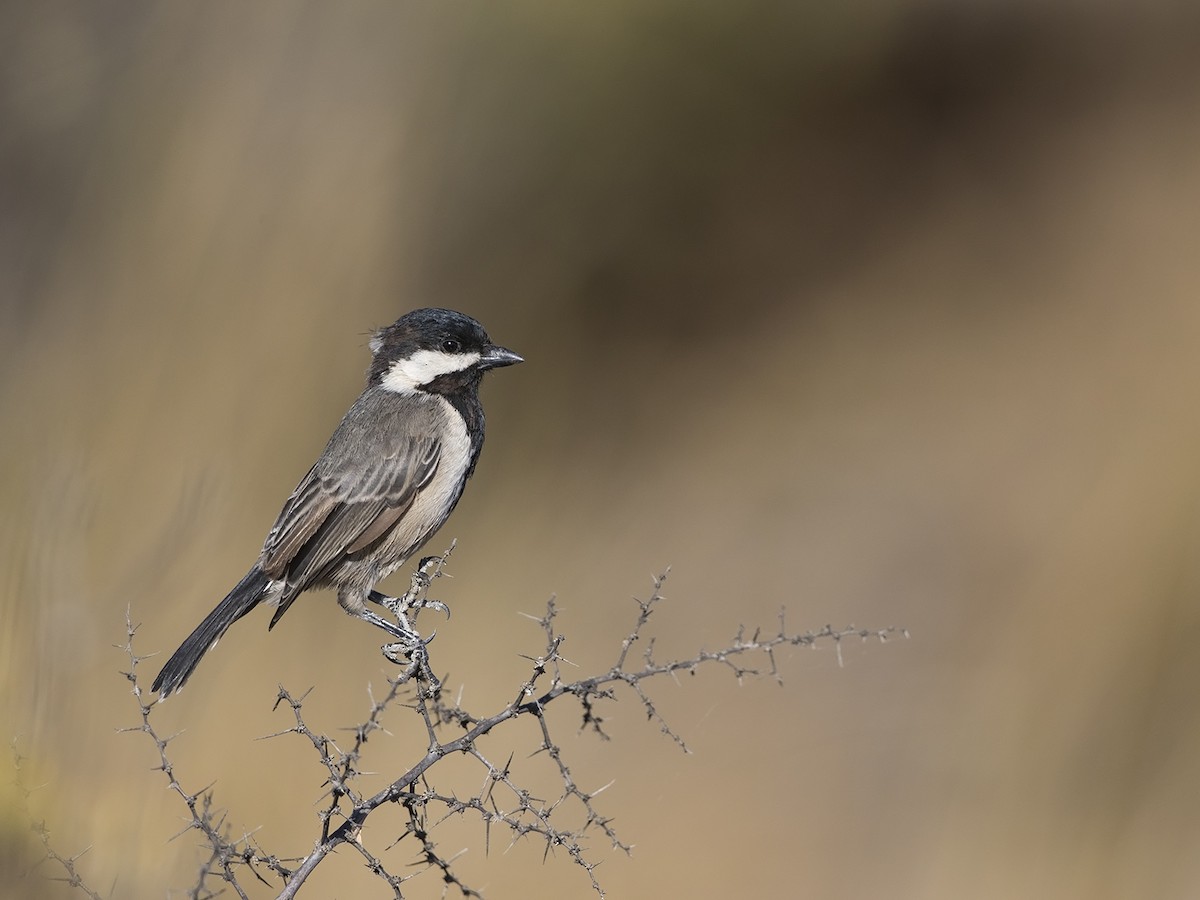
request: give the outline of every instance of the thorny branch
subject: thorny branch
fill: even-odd
[[[432,834],[439,824],[452,817],[472,816],[482,823],[487,847],[495,829],[507,830],[511,843],[530,837],[544,843],[547,856],[558,848],[583,869],[597,895],[605,896],[595,871],[599,861],[584,843],[595,832],[614,849],[630,852],[595,803],[605,786],[591,791],[577,784],[545,712],[551,704],[568,696],[579,702],[583,728],[608,741],[599,710],[626,688],[636,696],[647,718],[687,753],[685,741],[660,714],[646,687],[650,679],[693,672],[712,663],[729,669],[738,680],[762,674],[781,681],[776,658],[777,649],[834,642],[841,662],[841,643],[849,638],[887,640],[898,629],[825,628],[790,634],[781,610],[776,631],[739,629],[727,646],[678,660],[659,659],[646,627],[662,601],[666,573],[654,579],[652,596],[638,603],[638,615],[609,670],[576,680],[565,677],[561,648],[566,636],[556,628],[557,606],[552,597],[543,616],[535,619],[545,636],[545,650],[530,660],[529,674],[505,706],[488,716],[476,716],[448,697],[422,657],[408,666],[371,705],[346,748],[307,723],[302,710],[306,694],[294,695],[281,685],[275,706],[290,709],[292,724],[269,738],[295,733],[310,743],[326,773],[327,801],[318,811],[319,836],[305,856],[285,859],[262,850],[248,833],[234,838],[223,814],[215,810],[210,789],[190,793],[181,786],[167,752],[172,737],[160,737],[151,722],[153,703],[146,705],[136,672],[142,658],[132,650],[136,628],[127,619],[128,678],[139,707],[141,724],[125,730],[146,733],[154,743],[168,786],[186,805],[191,819],[180,833],[200,831],[209,846],[209,855],[188,895],[198,899],[218,892],[208,881],[220,879],[240,898],[249,899],[238,879],[248,872],[262,883],[280,885],[280,900],[295,897],[308,878],[336,848],[345,844],[361,855],[367,867],[401,899],[404,883],[428,871],[465,897],[483,897],[460,879],[452,857],[442,855]],[[428,742],[424,755],[382,789],[368,795],[357,788],[361,761],[371,734],[384,729],[383,717],[396,708],[412,709],[423,722]],[[529,716],[536,722],[539,741],[532,751],[549,759],[561,788],[558,798],[538,799],[512,772],[513,749],[501,760],[486,754],[479,741],[505,723]],[[378,853],[363,841],[363,827],[373,812],[390,803],[402,808],[406,822],[385,851],[411,838],[419,861],[403,876],[389,870]],[[456,754],[476,762],[483,777],[478,791],[465,799],[437,789],[433,775],[439,762]],[[444,559],[435,557],[414,576],[413,590],[423,593],[441,572]],[[72,863],[48,850],[47,854],[77,880]],[[640,657],[631,651],[639,643],[645,645]]]
[[[50,831],[44,821],[34,819],[28,808],[28,801],[34,790],[25,783],[23,766],[26,760],[18,751],[16,739],[11,746],[13,764],[15,777],[14,784],[19,798],[20,810],[24,817],[30,821],[32,829],[37,836],[42,847],[43,857],[35,862],[33,868],[41,867],[45,862],[52,862],[63,870],[63,874],[46,876],[52,880],[64,882],[93,900],[102,900],[102,896],[88,886],[76,869],[75,862],[90,850],[90,847],[71,857],[64,857],[54,850],[50,843]]]

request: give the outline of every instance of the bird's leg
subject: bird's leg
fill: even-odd
[[[436,635],[436,630],[427,638],[422,638],[410,618],[422,609],[436,609],[449,616],[449,608],[442,602],[429,599],[426,595],[433,579],[441,575],[441,567],[449,553],[444,556],[430,556],[422,559],[413,573],[409,590],[402,597],[391,597],[375,590],[369,591],[365,598],[388,609],[396,618],[400,634],[385,628],[400,639],[381,647],[382,654],[393,663],[406,666],[405,678],[415,675],[429,685],[431,691],[435,693],[440,689],[440,682],[430,667],[427,646]]]
[[[427,639],[421,636],[402,613],[398,615],[400,622],[394,623],[367,608],[360,594],[339,594],[339,602],[347,612],[380,628],[397,640],[381,646],[384,656],[392,662],[406,667],[406,671],[401,677],[402,681],[414,676],[428,684],[431,695],[440,689],[440,680],[434,675],[430,666],[427,645],[435,635],[431,634]]]
[[[411,625],[405,620],[398,623],[394,623],[372,611],[368,609],[351,609],[344,606],[351,614],[385,631],[392,636],[403,642],[416,643],[423,643],[421,637]]]
[[[402,597],[390,597],[374,590],[369,593],[368,599],[383,606],[395,615],[399,623],[415,633],[415,629],[408,620],[408,613],[426,609],[433,609],[443,612],[449,617],[450,612],[448,607],[440,601],[429,599],[425,595],[433,579],[440,574],[439,567],[444,561],[444,557],[430,556],[422,559],[412,576],[410,588]]]

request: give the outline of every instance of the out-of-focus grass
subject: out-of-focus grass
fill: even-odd
[[[658,700],[696,752],[685,759],[631,708],[611,723],[617,741],[564,747],[594,787],[617,778],[604,800],[637,852],[600,870],[612,896],[1184,897],[1196,894],[1196,674],[1200,331],[1194,242],[1200,198],[1196,20],[1186,9],[1095,10],[1089,5],[862,4],[836,12],[756,5],[626,4],[577,10],[530,3],[496,7],[283,7],[127,5],[120,11],[48,4],[0,11],[0,417],[6,461],[0,476],[0,718],[28,756],[34,803],[64,854],[94,844],[82,867],[96,887],[135,897],[189,884],[196,860],[192,840],[166,841],[182,824],[143,741],[113,730],[135,720],[120,670],[125,608],[140,622],[139,651],[170,650],[246,569],[280,505],[361,385],[367,330],[423,303],[461,307],[529,360],[485,386],[490,438],[474,483],[434,549],[459,538],[434,658],[482,709],[509,697],[540,637],[524,618],[559,593],[570,657],[586,667],[609,662],[651,572],[673,564],[659,641],[682,654],[788,609],[793,624],[907,625],[913,641],[850,651],[844,670],[825,652],[784,659],[785,687],[694,678]],[[386,670],[375,644],[328,596],[310,595],[269,635],[259,614],[231,630],[182,695],[157,711],[191,788],[213,781],[233,820],[279,854],[310,847],[321,777],[302,745],[253,739],[287,725],[269,711],[277,683],[315,688],[306,710],[330,728],[357,722]],[[484,857],[481,834],[466,827],[446,838],[471,849],[461,865],[495,897],[588,894],[580,875],[529,846]],[[384,771],[417,753],[424,737],[400,726],[373,763]],[[3,853],[19,857],[23,826],[6,796]],[[346,863],[326,894],[369,890]]]

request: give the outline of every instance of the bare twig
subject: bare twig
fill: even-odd
[[[211,898],[224,886],[238,897],[248,900],[245,875],[276,887],[282,900],[295,897],[309,878],[342,844],[354,849],[369,870],[402,899],[407,882],[428,872],[464,897],[483,896],[463,880],[458,854],[444,855],[434,835],[447,819],[468,817],[481,823],[485,851],[498,830],[513,844],[530,839],[544,845],[545,856],[560,851],[583,870],[597,896],[605,896],[595,872],[600,861],[588,844],[593,835],[615,850],[630,852],[597,802],[605,786],[589,789],[578,782],[546,710],[553,704],[571,697],[580,705],[581,730],[609,740],[600,711],[626,691],[636,698],[645,716],[686,753],[688,745],[657,708],[650,690],[651,681],[714,666],[727,670],[740,682],[757,675],[781,681],[776,651],[831,641],[839,651],[847,638],[887,640],[897,629],[824,628],[802,633],[790,633],[781,610],[775,630],[738,628],[727,645],[677,660],[659,659],[648,625],[662,603],[666,572],[655,578],[649,599],[636,601],[636,618],[607,671],[576,678],[577,668],[561,654],[567,636],[558,629],[559,612],[553,596],[541,617],[533,617],[546,640],[540,656],[530,656],[526,677],[502,707],[482,716],[463,707],[460,694],[451,700],[429,667],[427,654],[417,654],[379,697],[370,691],[367,715],[340,742],[305,720],[304,705],[307,693],[296,695],[280,685],[275,706],[290,712],[288,726],[266,737],[300,736],[313,750],[325,774],[326,798],[317,808],[313,845],[300,857],[280,857],[261,848],[249,833],[235,838],[223,812],[215,809],[209,787],[193,793],[182,787],[168,753],[173,737],[161,737],[152,723],[153,703],[146,704],[137,674],[141,658],[133,650],[136,629],[128,615],[124,651],[130,664],[126,675],[138,706],[140,723],[126,730],[145,734],[153,741],[169,789],[182,800],[188,812],[183,832],[199,831],[208,848],[188,897]],[[425,727],[426,749],[383,787],[370,793],[361,788],[362,764],[371,735],[386,730],[384,717],[404,708],[416,714]],[[457,756],[480,768],[478,787],[464,797],[438,786],[445,759]],[[379,849],[363,838],[368,817],[390,803],[403,809],[404,826]],[[545,762],[558,785],[549,798],[538,798],[512,766],[517,753]],[[504,747],[482,740],[522,717],[537,723],[533,745]],[[441,575],[445,558],[431,558],[418,568],[410,594],[419,610],[431,581]],[[417,858],[404,876],[391,871],[379,854],[408,840]],[[43,830],[45,853],[67,873],[66,881],[98,900],[77,875],[74,860],[54,853]]]
[[[32,866],[34,870],[47,862],[54,863],[62,869],[64,874],[46,876],[51,880],[63,882],[93,900],[102,900],[102,896],[88,886],[74,864],[92,848],[88,847],[71,857],[61,856],[52,846],[50,840],[50,831],[44,821],[34,819],[29,810],[28,801],[34,790],[25,784],[23,765],[28,760],[19,753],[16,738],[11,744],[14,772],[14,783],[19,799],[21,814],[30,821],[31,828],[38,837],[45,855]]]

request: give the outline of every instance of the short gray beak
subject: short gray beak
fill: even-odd
[[[480,364],[484,369],[488,369],[512,365],[524,361],[523,357],[508,349],[493,345],[487,348],[480,359]]]

